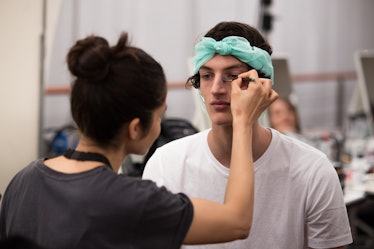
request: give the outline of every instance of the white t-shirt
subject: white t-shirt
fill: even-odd
[[[336,172],[326,155],[312,147],[293,138],[281,134],[272,129],[272,141],[265,153],[254,163],[255,178],[254,219],[248,239],[221,244],[194,246],[186,246],[182,248],[201,249],[263,249],[275,248],[280,249],[323,248],[331,248],[353,243],[342,189]],[[169,143],[157,149],[146,165],[143,178],[150,179],[176,193],[183,192],[192,197],[199,197],[222,203],[224,198],[226,184],[228,179],[229,170],[216,160],[208,147],[207,138],[209,129],[201,132]]]

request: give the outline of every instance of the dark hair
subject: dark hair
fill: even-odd
[[[266,51],[271,55],[272,51],[271,47],[265,39],[257,29],[247,24],[233,21],[229,22],[220,22],[206,33],[203,37],[210,37],[218,41],[219,41],[229,36],[238,36],[246,38],[252,46],[255,46],[262,49]],[[200,77],[199,73],[187,78],[186,86],[188,87],[192,86],[196,88],[200,88]],[[259,73],[260,77],[264,77],[264,74]]]
[[[68,67],[70,71],[76,78],[73,83],[71,95],[71,110],[73,119],[81,132],[103,146],[113,145],[123,125],[136,117],[140,118],[141,124],[146,132],[150,129],[153,111],[162,105],[166,98],[167,90],[165,74],[160,64],[143,50],[128,45],[128,33],[122,33],[116,45],[111,47],[104,38],[92,35],[78,41],[70,50],[67,57]]]

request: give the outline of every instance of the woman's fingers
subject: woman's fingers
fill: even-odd
[[[238,111],[240,110],[244,111],[251,116],[251,112],[255,116],[259,116],[268,106],[278,98],[278,94],[272,89],[272,80],[265,78],[259,78],[256,70],[251,70],[239,75],[238,79],[232,82],[232,97],[231,101],[232,107]]]

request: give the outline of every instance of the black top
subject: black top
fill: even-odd
[[[4,239],[10,236],[19,235],[31,239],[46,248],[63,249],[84,248],[150,248],[154,249],[179,248],[191,224],[193,215],[193,207],[188,197],[183,194],[173,194],[164,188],[158,188],[153,182],[116,174],[111,168],[105,166],[96,168],[82,173],[68,174],[57,172],[44,165],[41,159],[32,163],[16,175],[9,185],[3,197],[0,219],[0,238]]]

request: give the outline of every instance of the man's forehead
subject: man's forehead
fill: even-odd
[[[201,69],[212,70],[222,70],[239,69],[243,69],[248,70],[249,66],[243,62],[242,62],[235,57],[230,55],[221,55],[217,54],[207,62],[201,67]]]

